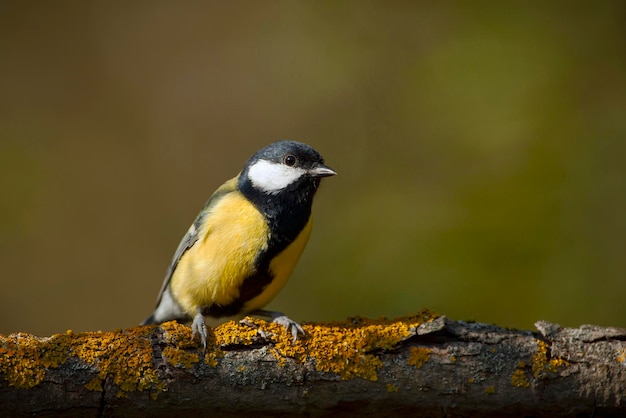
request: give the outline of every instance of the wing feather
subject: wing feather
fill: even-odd
[[[171,261],[168,267],[165,278],[157,299],[157,308],[163,299],[163,295],[170,283],[171,279],[182,256],[198,241],[200,231],[206,217],[214,206],[225,196],[230,193],[236,191],[239,174],[234,178],[229,180],[219,187],[215,192],[208,200],[200,212],[179,244]]]

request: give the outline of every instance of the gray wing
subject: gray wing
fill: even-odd
[[[198,239],[198,230],[204,210],[189,229],[181,241],[167,270],[166,276],[158,296],[156,307],[153,313],[140,324],[143,325],[156,324],[171,320],[180,320],[185,319],[186,315],[182,310],[178,303],[174,299],[169,289],[169,285],[173,274],[181,258],[186,251],[193,246]]]
[[[236,190],[239,175],[223,184],[209,199],[179,244],[167,270],[165,278],[157,299],[157,308],[160,304],[164,294],[168,288],[172,277],[181,258],[199,239],[199,233],[206,218],[209,214],[213,206],[226,195]]]
[[[204,217],[202,212],[190,227],[178,246],[172,259],[167,269],[166,275],[158,296],[157,303],[157,307],[160,303],[164,292],[171,280],[171,278],[181,258],[186,251],[191,248],[198,239],[198,230]]]

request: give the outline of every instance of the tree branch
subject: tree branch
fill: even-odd
[[[591,326],[569,329],[545,322],[536,323],[539,332],[508,330],[492,325],[454,321],[425,310],[412,316],[389,320],[350,319],[346,321],[304,325],[306,336],[294,343],[282,327],[249,317],[239,323],[229,322],[212,330],[210,347],[203,353],[187,327],[174,323],[110,332],[57,334],[43,339],[25,333],[0,337],[0,402],[6,416],[40,414],[98,416],[195,416],[208,413],[218,416],[277,416],[304,413],[314,416],[343,414],[364,415],[475,417],[531,415],[537,417],[585,415],[594,417],[626,414],[626,330]]]

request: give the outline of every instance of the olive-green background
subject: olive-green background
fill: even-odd
[[[311,241],[289,284],[270,306],[298,320],[342,319],[350,315],[398,316],[429,307],[454,318],[493,322],[504,326],[530,328],[539,318],[571,326],[586,323],[626,326],[626,10],[623,0],[594,2],[253,1],[249,2],[137,1],[2,1],[0,10],[0,333],[23,331],[44,335],[67,330],[108,330],[135,325],[151,313],[166,267],[180,239],[212,190],[237,173],[246,159],[257,149],[277,139],[299,139],[316,147],[340,175],[324,180],[314,206],[316,221]]]

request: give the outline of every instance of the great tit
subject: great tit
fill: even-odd
[[[193,338],[197,334],[206,349],[207,331],[204,315],[217,318],[249,313],[269,317],[286,327],[295,340],[303,331],[299,324],[279,312],[261,310],[283,287],[293,270],[310,236],[312,224],[311,215],[312,202],[322,177],[333,176],[336,172],[324,164],[322,156],[313,148],[303,143],[285,140],[273,143],[259,150],[244,164],[243,169],[236,177],[224,183],[209,199],[181,241],[168,268],[157,302],[156,310],[141,325],[154,324],[171,320],[186,321],[192,319]]]

